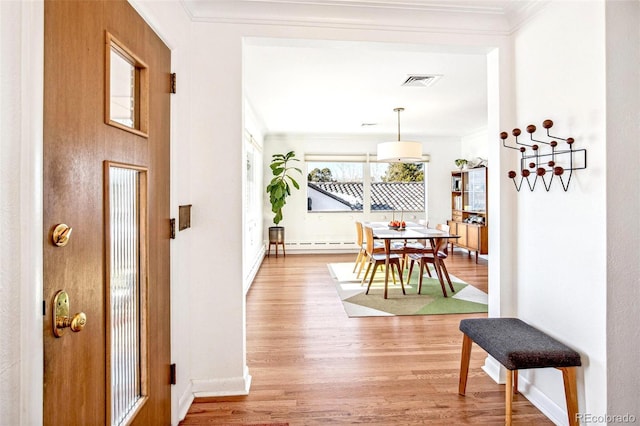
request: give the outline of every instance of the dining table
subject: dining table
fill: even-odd
[[[389,263],[392,241],[397,241],[428,240],[434,252],[436,273],[441,284],[444,286],[443,275],[440,264],[443,261],[437,256],[438,250],[442,249],[449,239],[457,239],[459,236],[421,224],[412,222],[405,222],[405,228],[391,227],[388,222],[364,222],[363,224],[372,227],[374,239],[381,240],[384,242],[386,255],[385,266],[384,299],[387,299],[388,293]]]

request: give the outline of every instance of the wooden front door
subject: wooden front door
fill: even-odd
[[[125,0],[65,1],[49,0],[45,2],[44,149],[43,207],[44,211],[43,259],[44,279],[44,423],[53,425],[170,424],[170,312],[169,229],[170,51]],[[105,73],[109,62],[109,36],[121,43],[120,58],[133,58],[132,120],[135,124],[119,126],[105,119],[105,111],[114,108],[105,89],[113,85]],[[61,289],[68,295],[69,316],[55,327],[53,299]],[[62,226],[53,238],[54,231],[59,224],[67,224],[72,230],[65,232]],[[73,315],[83,312],[86,316],[86,324],[80,317]]]

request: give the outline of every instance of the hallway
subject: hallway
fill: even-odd
[[[252,380],[249,396],[197,398],[181,425],[283,423],[293,425],[326,424],[408,425],[421,424],[504,424],[504,389],[495,383],[481,370],[486,355],[478,346],[473,350],[466,398],[457,395],[461,334],[458,330],[459,319],[479,316],[479,314],[430,316],[348,318],[337,296],[333,280],[328,272],[327,263],[353,261],[354,255],[293,255],[266,258],[247,296],[247,361]],[[485,291],[487,287],[487,262],[482,259],[478,265],[464,253],[458,251],[446,261],[449,272]],[[519,394],[514,402],[514,424],[553,424]]]

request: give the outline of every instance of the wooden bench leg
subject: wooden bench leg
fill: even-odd
[[[513,370],[513,391],[514,395],[515,395],[519,393],[518,388],[518,370]]]
[[[576,372],[575,367],[556,367],[562,371],[563,377],[565,394],[569,425],[572,426],[578,426],[579,424],[577,419],[578,407],[577,395]]]
[[[464,396],[466,391],[466,387],[470,357],[472,345],[472,339],[465,334],[463,338],[461,358],[461,362],[459,378],[459,395]]]
[[[513,373],[511,370],[507,370],[506,378],[505,397],[505,426],[512,426],[512,411],[513,389]]]

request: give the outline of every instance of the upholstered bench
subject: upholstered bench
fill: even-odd
[[[459,382],[459,394],[465,396],[467,378],[472,344],[474,342],[499,362],[508,370],[505,394],[506,407],[505,412],[505,425],[511,425],[512,403],[513,393],[517,393],[517,370],[525,369],[552,367],[562,370],[569,424],[574,425],[578,424],[576,416],[578,410],[576,376],[575,368],[581,365],[580,355],[575,351],[541,331],[516,318],[480,318],[461,320],[459,328],[464,333]]]

